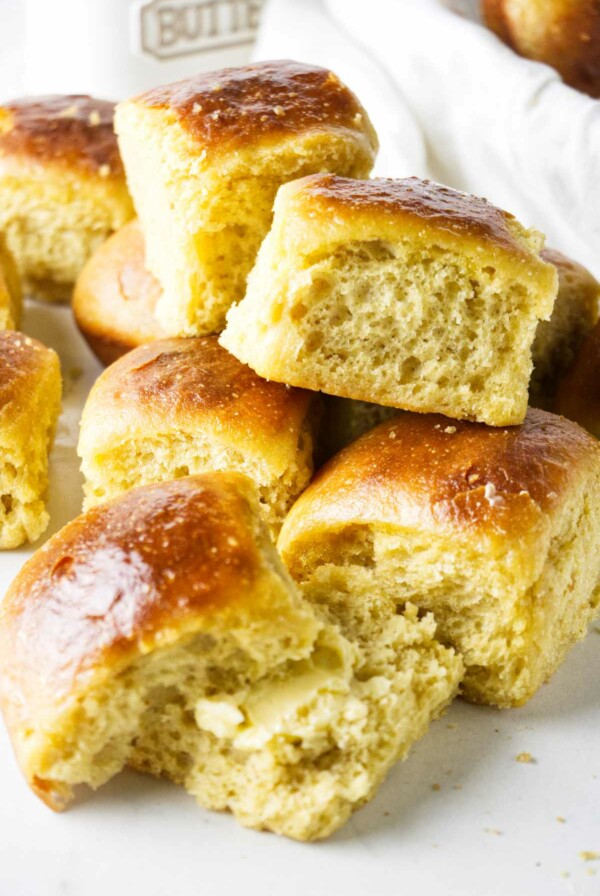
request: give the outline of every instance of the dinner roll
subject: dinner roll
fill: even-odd
[[[529,386],[529,404],[552,411],[558,382],[565,374],[585,336],[598,320],[600,285],[587,269],[553,249],[543,249],[540,254],[543,259],[557,268],[559,283],[558,293],[550,320],[539,322],[532,348],[533,370]],[[397,413],[395,409],[345,398],[329,397],[326,402],[320,437],[320,457],[326,459],[380,422]],[[582,421],[565,412],[565,416]]]
[[[35,340],[15,331],[0,331],[0,549],[15,548],[27,541],[33,542],[46,530],[49,520],[44,501],[48,483],[48,455],[60,408],[61,388],[60,365],[56,353]]]
[[[50,300],[69,300],[74,281],[87,259],[109,234],[123,225],[133,214],[112,124],[114,104],[86,96],[68,96],[58,95],[20,99],[0,105],[0,226],[15,257],[25,290],[39,298]]]
[[[565,83],[595,98],[600,98],[600,9],[597,0],[482,0],[482,8],[485,20],[490,28],[507,44],[521,55],[550,65],[557,69]]]
[[[14,329],[19,325],[22,307],[22,295],[20,281],[14,259],[1,232],[0,235],[0,330]]]
[[[228,307],[244,295],[246,279],[262,240],[271,225],[273,201],[279,184],[312,172],[332,171],[356,178],[369,175],[377,148],[377,139],[367,115],[355,96],[328,69],[287,61],[275,61],[204,74],[151,91],[119,105],[115,119],[129,184],[146,238],[148,266],[165,290],[157,306],[157,316],[168,335],[201,335],[222,330]]]
[[[277,532],[285,513],[311,479],[313,442],[317,413],[311,393],[264,381],[220,347],[215,336],[161,340],[134,350],[107,369],[95,383],[83,411],[78,451],[82,461],[86,509],[135,486],[213,470],[236,470],[245,473],[255,481],[272,529]]]
[[[523,705],[557,668],[571,645],[583,636],[600,603],[600,445],[575,424],[541,410],[530,409],[522,426],[493,428],[434,415],[401,414],[371,431],[328,462],[291,510],[280,532],[279,548],[285,563],[310,602],[340,603],[345,614],[349,600],[371,620],[409,602],[434,614],[441,642],[452,645],[462,654],[466,668],[463,693],[471,701],[506,707]]]
[[[455,693],[462,661],[434,640],[432,617],[419,620],[414,609],[391,620],[385,633],[374,630],[371,645],[363,648],[302,598],[287,575],[263,526],[254,487],[246,477],[233,473],[213,473],[140,488],[91,510],[70,523],[30,559],[11,587],[0,612],[0,695],[4,716],[20,766],[32,790],[54,810],[65,808],[79,784],[97,788],[127,765],[181,783],[205,807],[233,812],[242,824],[304,840],[325,837],[341,825],[356,807],[370,798],[392,763],[404,753]]]
[[[554,408],[556,412],[578,423],[600,440],[600,321],[585,339],[574,359],[572,364],[558,386]]]
[[[593,328],[599,316],[600,284],[587,269],[555,250],[545,248],[541,253],[542,258],[556,267],[559,279],[558,294],[550,320],[539,322],[532,350],[534,368],[530,384],[530,404],[551,410],[558,383],[569,367],[586,334]]]
[[[360,181],[320,174],[282,186],[277,196],[273,226],[262,246],[243,301],[231,310],[220,343],[263,377],[352,399],[419,411],[438,411],[453,417],[475,419],[494,425],[521,423],[526,414],[532,344],[538,319],[550,317],[557,290],[557,270],[539,258],[542,235],[524,229],[512,216],[475,197],[419,179]]]
[[[73,297],[73,312],[79,329],[94,353],[102,363],[109,364],[133,348],[157,340],[165,335],[154,315],[154,310],[161,291],[159,283],[146,269],[144,239],[136,218],[124,226],[99,247],[86,264],[76,282]]]

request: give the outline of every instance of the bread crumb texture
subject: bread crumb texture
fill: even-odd
[[[19,324],[22,310],[22,293],[20,280],[14,258],[1,232],[0,235],[0,331],[17,328]]]
[[[531,406],[557,412],[581,424],[594,435],[600,435],[600,415],[590,383],[595,382],[600,374],[600,354],[596,346],[598,329],[592,330],[597,320],[600,306],[600,285],[585,268],[553,249],[543,249],[539,256],[557,269],[559,280],[558,294],[549,320],[542,320],[538,323],[532,348],[533,371],[529,384],[529,402]],[[396,414],[396,409],[372,403],[337,397],[329,397],[321,435],[320,458],[325,460],[380,422]]]
[[[45,496],[48,484],[48,455],[52,442],[60,407],[61,381],[59,360],[55,352],[23,334],[12,331],[0,332],[0,549],[13,549],[26,542],[34,542],[46,529],[49,519],[45,504]]]
[[[233,812],[243,824],[303,840],[327,837],[372,795],[392,764],[403,756],[455,694],[463,667],[459,658],[435,640],[433,619],[411,607],[365,622],[349,600],[346,612],[304,599],[288,577],[263,526],[254,486],[241,474],[214,473],[138,489],[73,521],[30,560],[12,587],[0,614],[0,659],[3,709],[22,770],[36,793],[56,810],[65,807],[80,783],[96,789],[127,765],[181,783],[205,807]]]
[[[539,258],[542,235],[524,228],[511,216],[478,198],[418,179],[358,181],[331,175],[315,175],[281,187],[277,197],[273,224],[249,278],[246,297],[230,311],[221,344],[263,376],[346,398],[424,412],[433,411],[496,425],[521,423],[526,414],[528,384],[532,369],[531,350],[538,319],[550,317],[557,290],[557,270]]]

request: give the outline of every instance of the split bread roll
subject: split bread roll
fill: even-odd
[[[15,258],[25,291],[42,300],[70,300],[73,283],[87,259],[104,240],[134,215],[113,129],[113,104],[86,96],[57,95],[21,99],[0,105],[0,227]]]
[[[56,353],[39,342],[20,333],[6,330],[0,333],[0,549],[13,549],[27,541],[34,542],[46,530],[49,520],[44,500],[48,484],[48,457],[60,409],[61,389],[60,364]]]
[[[600,603],[600,445],[576,424],[541,410],[530,409],[523,426],[496,429],[437,416],[402,413],[371,431],[330,461],[296,503],[282,526],[278,547],[286,565],[310,602],[343,606],[352,600],[369,621],[410,603],[435,615],[440,641],[455,647],[465,661],[464,695],[473,702],[509,707],[524,704],[558,667],[571,645],[583,636]]]
[[[20,280],[14,259],[1,232],[0,235],[0,331],[7,329],[16,329],[20,322],[22,307],[22,294]]]
[[[114,234],[96,250],[78,277],[73,294],[73,310],[77,326],[98,359],[105,364],[110,364],[132,349],[166,336],[154,315],[156,304],[161,294],[160,283],[146,270],[144,239],[138,222],[136,218]]]
[[[272,229],[262,245],[244,300],[230,311],[221,344],[263,377],[344,397],[422,412],[438,411],[452,417],[474,419],[494,425],[522,423],[526,413],[528,385],[532,369],[531,348],[539,319],[550,317],[557,291],[556,269],[539,258],[542,235],[525,229],[511,216],[480,199],[419,179],[358,181],[329,175],[308,177],[283,186],[278,192]]]
[[[554,410],[556,391],[559,383],[568,370],[584,339],[597,322],[600,305],[600,284],[586,268],[554,249],[543,249],[540,254],[543,260],[554,265],[558,274],[558,293],[550,319],[539,321],[532,347],[533,370],[529,386],[529,405]],[[396,409],[370,403],[329,396],[326,401],[320,438],[320,453],[324,460],[377,424],[397,413]],[[560,410],[569,418],[586,425],[578,417]]]
[[[248,474],[257,485],[272,531],[277,532],[285,514],[309,481],[313,470],[313,442],[318,413],[313,394],[263,380],[219,345],[215,336],[161,340],[134,350],[107,369],[94,384],[83,411],[78,450],[83,464],[85,509],[136,486],[213,470],[234,470]]]
[[[294,587],[267,536],[253,486],[246,477],[233,473],[213,473],[138,489],[82,515],[53,537],[26,565],[12,585],[0,611],[0,686],[3,712],[20,766],[32,790],[54,810],[64,809],[79,784],[97,788],[127,765],[182,784],[204,807],[231,811],[242,824],[304,840],[327,837],[372,795],[393,762],[402,757],[455,694],[462,669],[460,658],[436,642],[432,617],[418,618],[414,609],[378,622],[367,644],[353,638],[352,628],[330,624],[326,611],[308,604]]]
[[[377,148],[377,139],[366,112],[352,92],[329,70],[289,61],[274,61],[208,73],[148,92],[117,106],[116,126],[129,183],[146,241],[148,267],[165,290],[157,305],[157,318],[168,335],[200,335],[222,331],[229,306],[244,296],[247,275],[272,219],[272,205],[279,185],[312,172],[331,171],[353,177],[368,177]]]
[[[597,0],[482,0],[482,9],[486,23],[502,40],[522,56],[551,65],[560,73],[565,83],[595,98],[600,98],[600,11]]]
[[[600,440],[600,321],[586,338],[580,348],[572,364],[559,385],[554,406],[555,411],[576,422]]]

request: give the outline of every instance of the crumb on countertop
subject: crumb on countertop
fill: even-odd
[[[519,752],[515,758],[517,762],[525,764],[531,764],[536,762],[536,761],[530,752]]]

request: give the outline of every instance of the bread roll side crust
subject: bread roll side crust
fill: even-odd
[[[73,310],[77,326],[99,360],[106,366],[137,346],[159,339],[165,335],[154,316],[154,310],[161,293],[160,285],[145,267],[145,249],[143,236],[138,222],[135,218],[110,237],[97,250],[84,267],[76,282],[73,297]]]
[[[600,439],[600,321],[585,339],[574,359],[572,364],[559,384],[554,404],[555,412],[577,422],[596,438]]]
[[[537,0],[481,0],[486,23],[503,41],[521,55],[553,66],[561,75],[565,83],[595,98],[600,97],[600,11],[594,0]]]

